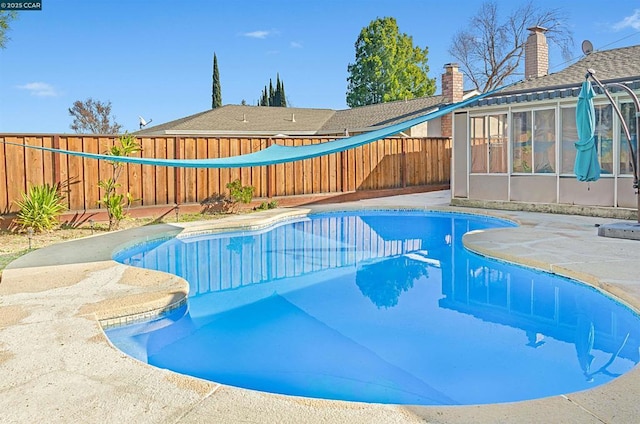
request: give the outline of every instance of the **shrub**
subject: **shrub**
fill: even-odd
[[[246,204],[251,202],[255,189],[253,186],[242,186],[241,181],[237,179],[225,185],[230,192],[230,196],[234,202],[238,203],[242,203]]]
[[[58,217],[66,208],[64,204],[64,199],[60,192],[59,185],[53,185],[45,184],[30,187],[28,194],[22,193],[22,201],[15,202],[20,209],[17,215],[16,222],[24,229],[31,227],[35,232],[48,231],[58,224]]]
[[[213,214],[228,213],[232,211],[234,202],[228,197],[217,193],[210,196],[201,201],[201,206],[203,206],[202,214]]]
[[[258,206],[255,207],[254,210],[266,210],[273,209],[278,207],[278,202],[274,200],[275,201],[267,202],[263,202]]]
[[[98,186],[104,190],[104,196],[97,202],[106,208],[109,220],[109,231],[119,228],[119,222],[127,216],[125,207],[128,209],[134,200],[130,193],[116,193],[117,188],[121,186],[117,182],[123,167],[123,162],[109,161],[108,163],[112,165],[113,173],[113,177],[99,181]],[[115,144],[109,150],[106,154],[114,156],[129,156],[142,150],[141,147],[134,136],[126,133],[120,136]]]

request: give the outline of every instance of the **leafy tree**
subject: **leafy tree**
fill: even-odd
[[[0,11],[0,48],[6,48],[6,43],[11,39],[6,35],[9,30],[9,25],[11,21],[17,19],[17,12],[13,11]]]
[[[432,95],[435,91],[435,79],[428,78],[428,48],[414,47],[412,37],[400,32],[396,20],[391,17],[374,19],[367,27],[362,29],[355,44],[355,63],[348,65],[348,86],[346,102],[349,106],[353,107]]]
[[[546,35],[549,42],[560,47],[564,58],[570,59],[570,49],[573,45],[573,36],[567,25],[565,17],[559,9],[543,9],[538,7],[531,1],[517,8],[509,15],[501,19],[496,2],[488,1],[482,4],[478,12],[474,14],[465,28],[454,35],[449,53],[459,61],[462,71],[475,87],[485,92],[503,85],[510,76],[514,75],[520,66],[524,55],[524,45],[528,36],[527,28],[539,26],[547,29]]]
[[[77,133],[108,134],[115,134],[119,133],[121,129],[121,125],[115,122],[115,117],[111,115],[111,101],[105,103],[89,98],[84,101],[75,101],[72,108],[68,109],[70,115],[74,118],[70,128]]]
[[[212,109],[223,106],[222,105],[221,89],[217,58],[216,54],[214,52],[213,67],[213,72],[212,95]]]

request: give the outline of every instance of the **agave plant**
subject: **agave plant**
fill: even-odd
[[[24,229],[31,227],[36,232],[46,231],[51,229],[58,224],[58,217],[66,208],[64,204],[64,198],[60,193],[60,189],[59,185],[54,185],[45,184],[41,185],[31,186],[28,193],[22,193],[22,201],[15,202],[20,209],[17,215],[16,223]]]

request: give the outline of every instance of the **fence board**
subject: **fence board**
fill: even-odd
[[[176,183],[178,176],[178,168],[172,167],[163,167],[166,171],[166,187],[165,187],[167,199],[167,205],[171,205],[176,204]],[[175,157],[175,146],[176,142],[175,138],[170,138],[158,137],[153,139],[155,144],[162,143],[165,145],[166,155],[167,159]]]
[[[143,204],[142,200],[144,197],[143,180],[142,176],[143,174],[143,165],[133,164],[127,164],[128,190],[134,200],[131,206],[140,206]],[[123,185],[118,190],[119,193],[127,193],[127,185]],[[141,157],[143,152],[139,152],[132,155],[133,156]]]
[[[154,196],[154,203],[145,198],[145,204],[169,204],[168,188],[170,185],[168,178],[168,167],[158,166],[154,168],[155,186],[151,188]],[[164,140],[160,140],[157,143],[155,139],[150,139],[149,142],[153,148],[155,157],[165,159],[167,158],[167,142]]]
[[[253,185],[252,181],[252,173],[250,167],[244,167],[239,169],[240,173],[240,179],[243,185]],[[238,141],[238,145],[239,149],[238,154],[246,154],[252,152],[251,139],[243,138]]]
[[[156,188],[160,183],[156,180],[156,172],[154,166],[143,165],[140,169],[142,177],[140,182],[141,184],[141,191],[138,202],[145,206],[157,204],[156,197]],[[139,141],[142,151],[139,155],[146,156],[153,152],[154,157],[158,157],[153,141],[147,138],[144,138]]]
[[[96,165],[96,161],[91,159],[83,159],[82,163],[83,167],[83,180],[85,196],[84,197],[84,205],[85,209],[92,209],[97,207],[99,198],[99,192],[98,181],[100,180],[99,169]],[[88,152],[93,153],[99,153],[99,138],[97,139],[93,137],[83,137],[83,149]]]
[[[24,153],[25,155],[26,179],[26,183],[27,191],[31,186],[35,186],[44,184],[43,161],[42,151],[34,149],[30,149],[26,148]],[[33,146],[42,146],[42,137],[25,137],[25,144]]]
[[[83,162],[83,158],[75,156],[69,155],[67,157],[68,180],[69,196],[69,209],[76,210],[80,210],[85,209],[84,196],[84,183]],[[67,142],[68,150],[77,151],[81,151],[83,146],[82,139],[81,137],[74,136],[67,138]]]
[[[231,138],[229,141],[229,156],[235,156],[240,155],[240,143],[238,138]],[[229,175],[230,181],[234,181],[240,179],[243,185],[245,185],[248,183],[246,181],[242,181],[241,176],[240,170],[236,168],[231,168]]]
[[[200,168],[195,171],[196,181],[196,199],[203,199],[208,197],[210,191],[209,188],[209,182],[207,173],[207,169]],[[195,142],[196,144],[196,159],[205,159],[209,157],[208,152],[208,144],[204,138],[197,138]]]
[[[183,184],[183,203],[191,203],[196,202],[197,196],[196,188],[197,184],[196,173],[196,169],[192,168],[183,168],[184,183]],[[193,137],[184,137],[183,140],[184,152],[183,159],[197,159],[196,144],[196,139]]]
[[[48,152],[42,151],[42,170],[44,181],[50,185],[55,185],[56,181],[54,161],[55,156],[52,152]],[[53,147],[53,137],[49,136],[43,136],[42,139],[42,145],[45,147]]]
[[[9,212],[8,182],[7,173],[7,164],[6,151],[7,145],[4,143],[0,143],[0,214],[7,213]],[[1,137],[0,140],[1,142],[7,141],[5,137]]]
[[[14,212],[18,210],[15,201],[22,199],[22,193],[26,191],[26,183],[27,177],[25,172],[18,173],[10,171],[6,173],[8,202],[8,208],[10,212]],[[24,169],[24,149],[26,148],[10,145],[6,145],[6,164],[11,167],[22,168]],[[23,144],[24,140],[17,137],[7,137],[6,139],[8,143]]]
[[[222,192],[220,185],[220,170],[216,168],[208,169],[207,172],[208,192],[205,197],[213,196],[217,194]],[[219,142],[212,138],[208,138],[207,141],[207,149],[209,158],[215,158],[220,157],[220,153]]]
[[[134,205],[169,205],[199,202],[216,193],[228,194],[227,183],[239,178],[242,184],[255,186],[254,197],[261,198],[319,193],[337,193],[368,189],[384,189],[426,184],[445,184],[449,181],[451,149],[450,139],[441,138],[394,138],[381,140],[346,151],[306,160],[266,166],[235,169],[202,169],[163,167],[146,165],[124,164],[118,183],[122,185],[118,192],[128,192],[140,200]],[[112,166],[107,162],[34,150],[2,143],[0,147],[0,213],[16,212],[15,201],[20,199],[28,185],[61,182],[63,186],[68,208],[72,210],[94,209],[104,193],[98,187],[98,181],[114,176]],[[226,138],[193,136],[177,137],[156,136],[138,139],[144,149],[137,156],[151,158],[206,158],[225,157],[258,151],[274,143],[289,146],[307,145],[328,142],[329,138]],[[116,142],[112,136],[44,135],[0,135],[0,140],[18,144],[30,144],[79,151],[104,153]]]
[[[231,173],[230,169],[224,168],[220,170],[219,194],[224,194],[228,193],[226,186],[231,180]],[[219,144],[219,157],[230,157],[230,147],[231,139],[220,139]]]
[[[293,195],[296,193],[295,188],[297,183],[294,172],[294,167],[292,162],[284,163],[284,191],[279,195]],[[284,140],[284,145],[289,146],[293,145],[293,140]]]

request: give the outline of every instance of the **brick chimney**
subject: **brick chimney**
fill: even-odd
[[[445,70],[441,77],[442,90],[442,94],[444,98],[444,103],[455,103],[463,100],[463,74],[458,70],[459,66],[457,63],[449,63],[444,66]],[[441,116],[441,133],[442,137],[452,137],[452,115]]]
[[[547,29],[536,25],[535,27],[527,28],[530,32],[530,33],[525,43],[525,79],[535,78],[547,75],[549,67],[548,62],[548,46],[545,34]]]

